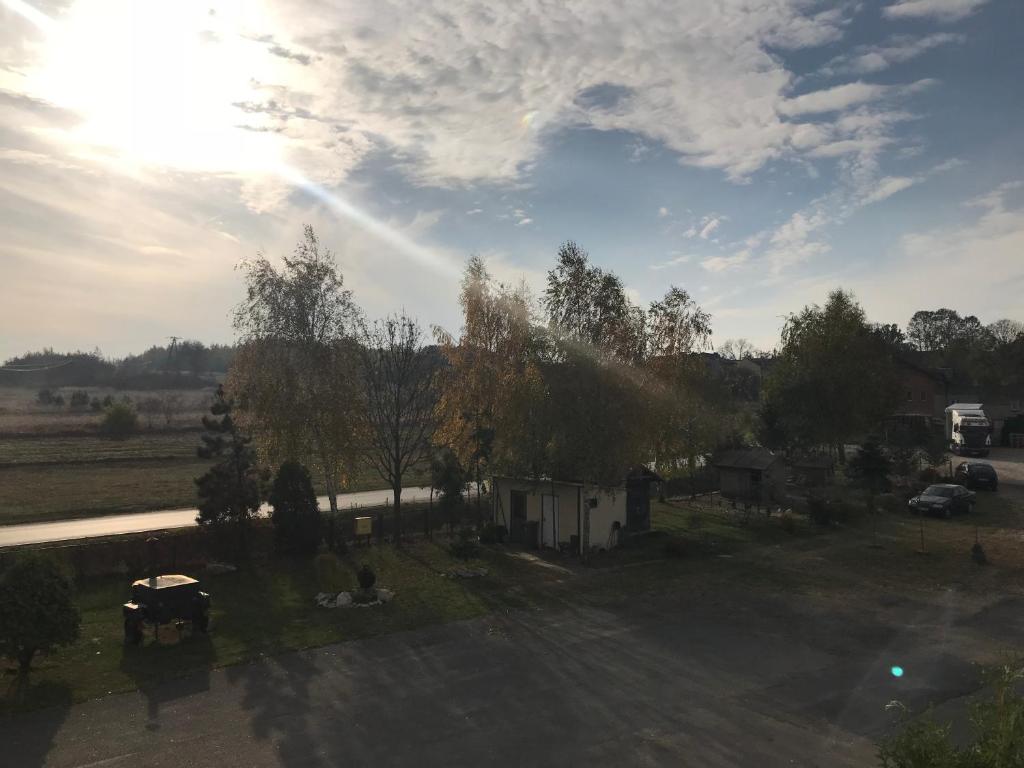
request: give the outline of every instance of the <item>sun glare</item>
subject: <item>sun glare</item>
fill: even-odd
[[[259,22],[257,4],[241,3],[213,12],[205,2],[148,3],[83,0],[40,29],[47,30],[41,67],[28,75],[29,89],[39,97],[80,114],[84,120],[67,137],[86,153],[92,148],[114,151],[115,159],[128,167],[154,165],[184,170],[243,173],[266,171],[278,163],[280,143],[273,134],[240,129],[241,116],[236,103],[258,100],[257,83],[275,80],[277,64],[265,54],[264,45],[244,35],[249,22]]]

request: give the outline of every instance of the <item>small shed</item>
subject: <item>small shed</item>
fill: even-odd
[[[832,458],[825,454],[810,454],[793,460],[792,465],[793,473],[799,483],[809,486],[819,486],[829,484],[834,477],[834,464]]]
[[[638,465],[630,470],[626,479],[626,527],[630,532],[645,531],[650,530],[650,510],[651,488],[653,484],[664,481],[656,472],[643,465]]]
[[[617,546],[619,533],[626,524],[626,504],[627,492],[625,488],[599,489],[577,482],[546,479],[537,480],[494,476],[492,480],[492,510],[494,523],[508,529],[510,541],[534,548],[539,547],[564,549],[582,554],[587,551],[609,549]]]
[[[711,463],[718,472],[721,492],[722,496],[733,500],[762,505],[785,502],[785,467],[782,458],[764,449],[738,449],[725,451],[717,455]]]

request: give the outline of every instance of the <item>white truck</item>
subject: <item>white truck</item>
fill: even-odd
[[[953,454],[987,456],[991,447],[991,425],[980,403],[954,403],[945,409],[946,437]]]

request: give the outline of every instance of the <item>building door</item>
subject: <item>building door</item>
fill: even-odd
[[[541,496],[542,502],[542,547],[548,547],[557,548],[558,540],[558,496],[545,494]]]
[[[525,492],[520,490],[510,490],[510,540],[515,543],[524,543],[525,525],[527,518],[527,497]],[[535,542],[533,546],[537,546]]]

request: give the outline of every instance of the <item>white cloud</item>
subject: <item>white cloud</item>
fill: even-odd
[[[528,217],[524,217],[517,221],[515,226],[519,227],[528,225],[532,223],[533,219]]]
[[[895,64],[905,62],[939,46],[965,41],[964,35],[948,33],[934,33],[920,37],[905,35],[894,36],[884,44],[880,45],[859,46],[835,58],[822,69],[822,73],[827,75],[842,74],[866,75],[883,71]]]
[[[674,256],[674,257],[666,261],[650,265],[649,268],[652,270],[661,270],[688,263],[693,259],[692,255],[688,254]]]
[[[881,98],[890,90],[890,86],[857,82],[836,86],[799,95],[782,103],[779,108],[785,115],[797,115],[838,111]]]
[[[744,264],[750,260],[751,254],[748,250],[744,250],[730,256],[717,256],[708,258],[701,261],[702,268],[710,272],[716,273],[728,271],[736,268]]]
[[[718,229],[723,219],[719,217],[706,217],[702,222],[703,225],[699,233],[699,237],[702,239],[708,239],[712,233]]]
[[[900,19],[930,17],[939,21],[950,22],[959,20],[971,14],[983,5],[988,0],[901,0],[883,9],[883,14],[892,19]]]
[[[668,217],[670,213],[667,207],[662,206],[658,210],[658,217],[663,218]]]
[[[866,205],[882,201],[901,191],[906,189],[915,184],[919,180],[908,177],[886,177],[879,180],[873,190],[862,199],[862,204]]]
[[[326,15],[311,0],[277,3],[257,1],[212,15],[191,4],[169,4],[137,13],[129,1],[76,0],[58,18],[52,44],[17,49],[27,92],[85,113],[93,129],[70,137],[77,143],[112,141],[119,152],[130,144],[143,160],[198,170],[264,176],[249,183],[246,198],[260,211],[283,205],[287,192],[271,188],[283,184],[258,166],[275,161],[290,163],[318,183],[336,185],[374,151],[388,151],[420,183],[450,186],[468,182],[517,180],[538,160],[547,136],[560,129],[580,125],[635,134],[638,147],[661,142],[687,162],[739,178],[794,150],[790,138],[800,127],[780,117],[793,77],[771,49],[816,46],[840,38],[849,12],[844,8],[809,14],[805,0],[781,0],[757,4],[728,4],[706,0],[677,5],[661,0],[597,0],[581,13],[552,4],[535,8],[470,0],[430,0],[412,5],[384,0],[369,6],[354,0],[339,0]],[[140,111],[134,72],[152,82]],[[154,116],[129,130],[131,114]],[[0,33],[1,48],[22,30]]]

